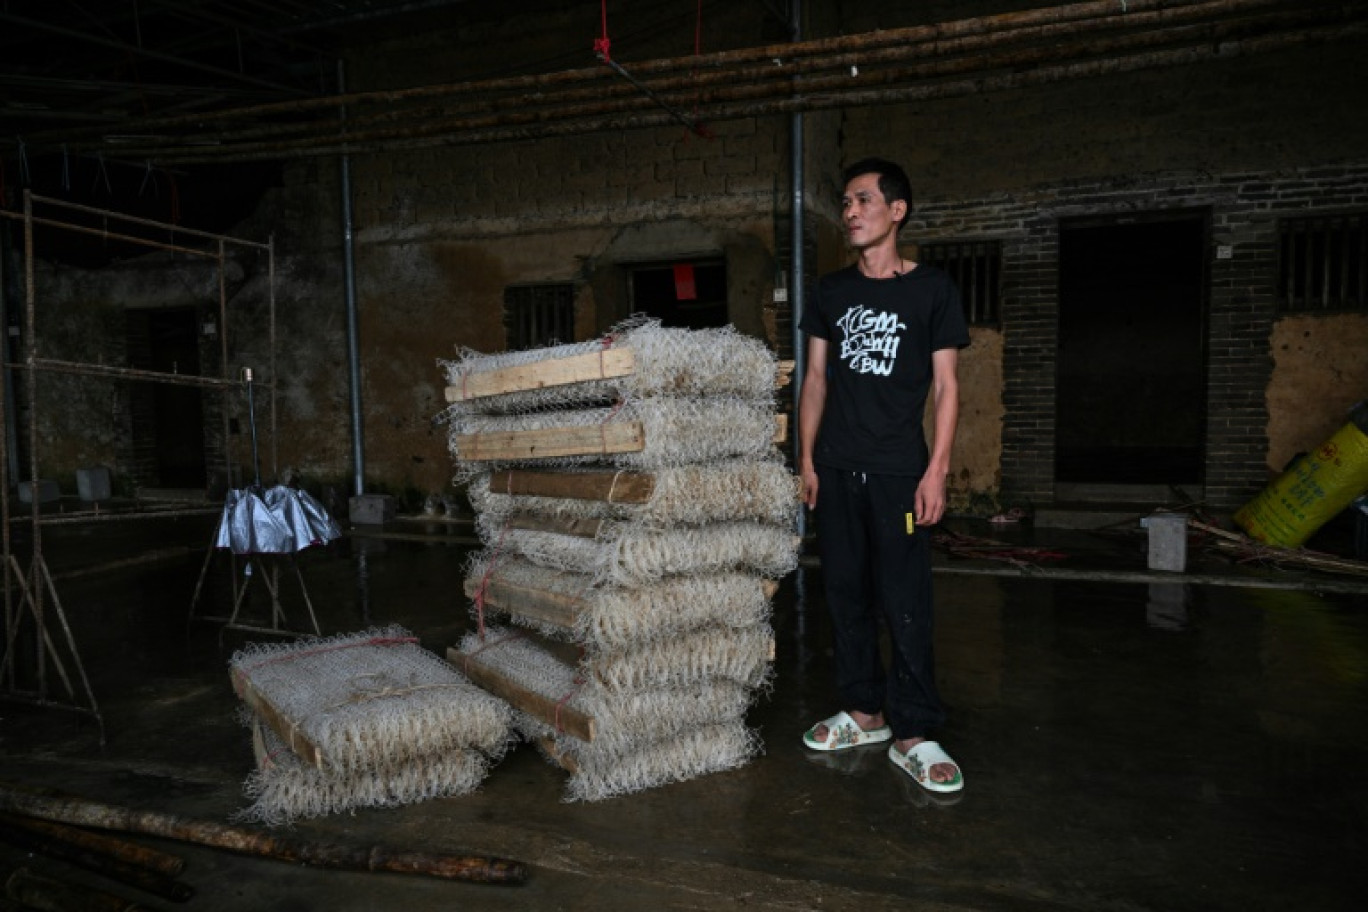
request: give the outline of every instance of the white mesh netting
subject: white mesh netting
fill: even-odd
[[[740,767],[762,752],[760,738],[739,719],[702,725],[650,742],[637,745],[627,752],[601,756],[596,753],[594,744],[581,743],[572,749],[558,742],[554,750],[561,751],[574,767],[563,794],[566,801],[596,801]],[[515,725],[527,734],[544,730],[539,722],[519,712]],[[548,752],[546,743],[539,739],[538,746],[557,765],[561,762]]]
[[[597,693],[588,693],[582,703],[592,712],[596,722],[595,736],[589,743],[526,713],[514,711],[514,728],[527,738],[548,738],[555,742],[557,752],[576,757],[589,756],[602,763],[637,750],[643,746],[711,723],[741,720],[754,698],[753,691],[731,681],[707,681],[691,688],[654,690],[615,695],[608,699]]]
[[[458,650],[524,687],[561,704],[583,710],[586,691],[607,696],[648,690],[686,689],[707,681],[726,680],[757,690],[769,684],[774,641],[767,624],[749,628],[693,630],[668,640],[654,642],[619,651],[584,653],[577,668],[560,662],[530,639],[511,629],[487,625],[484,638],[474,631],[464,638]]]
[[[234,816],[238,819],[277,827],[301,818],[311,818],[363,808],[393,807],[443,797],[472,793],[485,778],[491,759],[477,750],[458,749],[397,764],[385,763],[367,770],[342,771],[322,770],[304,763],[289,750],[276,734],[258,720],[253,721],[258,767],[244,783],[244,793],[253,803]]]
[[[467,578],[477,585],[494,580],[584,600],[586,608],[580,612],[572,629],[561,628],[485,604],[486,615],[512,615],[520,626],[531,627],[557,639],[571,640],[594,652],[619,651],[702,627],[747,629],[770,622],[771,608],[763,578],[739,573],[721,573],[698,577],[676,577],[645,587],[630,589],[594,587],[590,576],[548,569],[505,554],[492,561],[489,551],[473,555]]]
[[[448,445],[458,470],[457,483],[494,468],[525,465],[581,465],[595,463],[644,469],[712,462],[735,457],[773,459],[777,424],[772,405],[727,396],[706,399],[656,397],[628,400],[619,405],[605,408],[512,415],[450,415]],[[539,456],[532,455],[500,456],[492,448],[498,435],[515,432],[584,428],[594,429],[613,424],[625,425],[636,422],[642,426],[643,448],[638,452]]]
[[[569,357],[602,353],[609,350],[628,349],[633,353],[634,371],[625,376],[591,380],[457,401],[445,413],[450,416],[477,412],[492,414],[574,407],[607,400],[663,395],[696,397],[729,396],[768,402],[774,398],[778,364],[773,354],[760,340],[742,335],[730,327],[693,330],[661,327],[658,321],[639,319],[620,325],[606,337],[586,342],[553,346],[525,351],[485,354],[463,349],[454,360],[438,360],[450,386],[465,391],[471,375]]]
[[[436,655],[422,649],[410,633],[398,625],[328,638],[309,638],[290,644],[252,644],[234,654],[229,665],[235,681],[244,680],[301,734],[319,748],[330,771],[355,772],[376,769],[467,747],[495,755],[504,749],[510,732],[509,707],[480,689]]]
[[[625,587],[647,586],[668,577],[718,573],[728,571],[748,571],[777,580],[797,567],[800,540],[793,530],[754,522],[717,523],[705,526],[655,530],[615,522],[601,526],[597,538],[510,528],[487,514],[478,516],[477,529],[488,548],[518,554],[539,565],[560,570],[586,573],[596,584]]]

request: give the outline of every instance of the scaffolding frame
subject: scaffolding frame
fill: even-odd
[[[37,377],[44,372],[184,385],[225,392],[242,386],[230,376],[228,317],[225,266],[229,247],[264,250],[267,258],[269,319],[268,361],[270,400],[270,456],[273,475],[278,473],[275,259],[273,236],[264,243],[198,230],[37,195],[25,189],[21,213],[0,210],[0,216],[22,222],[24,258],[24,361],[11,362],[7,345],[0,353],[0,378],[8,391],[14,371],[25,370],[28,435],[32,553],[26,569],[13,551],[11,523],[24,518],[11,516],[7,396],[0,394],[0,545],[3,549],[5,643],[0,659],[0,698],[89,714],[97,723],[101,745],[105,740],[104,722],[64,608],[42,550],[42,529],[46,525],[79,519],[71,515],[43,518],[38,431]],[[152,249],[214,260],[217,271],[220,376],[189,375],[40,357],[36,324],[34,226],[90,235]],[[21,679],[17,653],[23,627],[29,618],[34,624],[31,684]],[[205,514],[214,511],[200,509],[94,514],[85,518],[104,520]],[[34,214],[34,204],[101,219],[101,228]],[[228,408],[220,409],[226,477],[231,485],[232,465]],[[139,235],[138,230],[206,242],[207,250]],[[54,697],[49,682],[49,664],[60,681],[65,698]],[[237,574],[233,572],[234,602],[240,601]],[[60,627],[61,642],[55,641],[49,622]]]

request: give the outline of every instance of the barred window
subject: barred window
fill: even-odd
[[[1279,243],[1278,304],[1284,312],[1319,312],[1368,310],[1364,292],[1368,283],[1368,232],[1364,229],[1368,216],[1358,214],[1284,219],[1280,224]]]
[[[574,286],[570,284],[510,286],[504,292],[504,319],[508,350],[521,350],[574,341]]]
[[[1001,241],[938,242],[919,245],[918,260],[942,268],[954,279],[961,293],[966,321],[970,325],[997,325],[1000,321],[1000,301]]]

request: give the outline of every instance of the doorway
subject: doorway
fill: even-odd
[[[1117,493],[1116,487],[1201,485],[1203,474],[1206,409],[1206,280],[1207,216],[1201,211],[1068,220],[1060,224],[1060,291],[1057,372],[1055,475],[1057,497],[1086,499],[1089,488],[1104,496]]]
[[[703,259],[632,267],[630,274],[631,311],[659,319],[663,327],[696,329],[720,327],[728,324],[727,280],[725,262],[720,259]]]
[[[140,482],[150,487],[200,489],[207,485],[203,392],[197,387],[151,382],[135,384],[131,394],[133,443]],[[201,370],[197,311],[193,307],[158,310],[139,310],[127,312],[130,366],[165,373],[199,376]]]

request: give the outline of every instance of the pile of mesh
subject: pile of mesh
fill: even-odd
[[[774,644],[769,605],[775,582],[796,567],[798,488],[775,445],[777,360],[763,345],[732,330],[668,330],[650,321],[625,325],[605,340],[496,355],[469,353],[445,364],[452,406],[444,412],[457,479],[466,484],[485,548],[471,557],[465,577],[476,627],[448,657],[518,703],[512,727],[570,773],[565,800],[599,800],[741,766],[760,752],[760,739],[745,725],[745,713],[771,682]],[[497,490],[491,473],[505,469],[569,473],[571,491],[600,491],[596,496],[533,496]],[[557,455],[617,422],[639,423],[642,451],[623,453],[605,451]],[[632,349],[632,373],[546,386],[594,362],[593,352]],[[497,435],[537,430],[551,455],[490,458]],[[527,389],[488,396],[465,395],[493,385],[483,374],[515,367]],[[638,502],[615,501],[610,480],[625,472],[650,475],[647,494],[633,493]],[[577,473],[598,472],[597,486],[572,483]],[[593,720],[589,725],[562,725],[566,713]],[[570,659],[553,641],[578,647]]]
[[[598,800],[740,766],[760,752],[760,740],[745,726],[744,717],[755,689],[768,681],[769,630],[759,624],[739,638],[706,629],[686,638],[657,644],[655,649],[610,655],[588,654],[576,665],[566,664],[528,638],[493,626],[467,636],[459,646],[461,655],[475,655],[520,685],[556,703],[558,709],[572,708],[595,718],[596,728],[592,742],[561,731],[555,717],[548,721],[517,711],[513,725],[552,761],[571,770],[566,800]]]
[[[505,393],[480,399],[457,398],[446,411],[448,418],[467,413],[504,414],[579,407],[605,401],[659,397],[711,398],[720,396],[761,402],[772,397],[778,366],[772,354],[759,340],[739,334],[731,327],[686,331],[663,328],[658,321],[639,317],[618,325],[607,336],[587,342],[546,347],[524,351],[485,354],[463,349],[455,359],[438,361],[452,389],[461,391],[470,375],[546,361],[626,349],[634,354],[635,370],[629,375]]]
[[[386,807],[473,791],[483,779],[490,764],[504,753],[512,737],[510,707],[474,685],[447,662],[422,648],[405,628],[392,626],[327,638],[307,638],[289,644],[251,644],[233,655],[229,665],[235,690],[244,699],[243,720],[252,729],[258,764],[243,788],[252,803],[238,817],[271,825],[363,807]],[[289,745],[311,744],[314,755],[301,757]]]
[[[750,571],[765,577],[780,578],[796,568],[795,533],[781,527],[754,522],[717,523],[704,526],[682,526],[669,529],[647,529],[634,524],[617,522],[602,525],[595,537],[511,528],[497,518],[482,514],[476,524],[483,539],[496,542],[504,552],[520,555],[533,563],[553,569],[585,572],[597,583],[626,587],[646,586],[669,577],[707,575],[736,570]]]
[[[624,468],[652,469],[742,457],[765,459],[773,453],[776,428],[772,404],[730,397],[698,398],[654,397],[624,400],[614,405],[586,409],[498,415],[482,414],[457,414],[448,416],[450,450],[458,465],[458,477],[469,478],[480,472],[508,466],[606,464]],[[601,429],[611,424],[640,424],[644,448],[634,452],[607,452],[610,446],[605,438],[603,452],[531,459],[491,457],[481,450],[482,442],[508,433],[566,428]]]
[[[487,552],[478,552],[471,560],[467,576],[481,585],[498,581],[580,600],[585,604],[572,627],[557,627],[516,612],[485,605],[485,617],[502,617],[521,627],[534,630],[549,638],[573,642],[587,649],[605,652],[622,650],[675,637],[695,629],[742,629],[769,624],[771,608],[763,579],[751,574],[732,572],[670,578],[645,587],[628,589],[598,586],[585,574],[548,569],[517,557],[494,558]]]
[[[565,519],[609,519],[630,522],[647,529],[748,520],[788,528],[799,504],[799,489],[795,477],[779,458],[760,459],[730,459],[712,463],[658,468],[652,472],[654,483],[649,497],[642,504],[513,494],[497,491],[491,486],[490,473],[480,474],[471,481],[467,490],[473,506],[485,519],[497,522],[512,514],[527,513]]]

